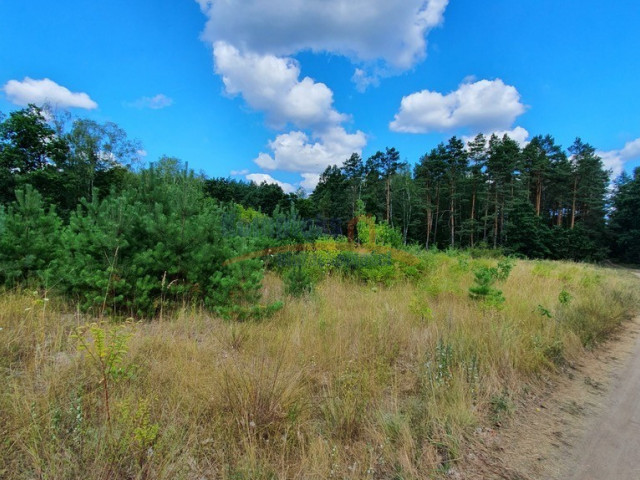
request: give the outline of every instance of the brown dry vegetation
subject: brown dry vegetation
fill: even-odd
[[[160,320],[119,324],[107,321],[80,335],[89,350],[78,349],[77,327],[93,321],[54,299],[46,302],[43,292],[3,292],[0,301],[0,477],[21,479],[106,478],[227,479],[412,479],[437,477],[455,463],[467,434],[480,425],[496,425],[513,412],[514,398],[539,386],[628,318],[638,306],[637,280],[617,271],[566,263],[519,261],[502,288],[506,301],[501,310],[468,297],[473,268],[492,261],[430,253],[428,275],[416,282],[398,283],[388,287],[367,285],[332,276],[319,283],[315,293],[302,299],[287,298],[284,310],[261,322],[236,323],[214,318],[196,308],[186,308]],[[283,299],[282,281],[272,274],[265,279],[264,301]],[[109,357],[111,341],[119,341],[121,358]],[[573,297],[567,305],[558,300],[563,289]],[[106,334],[101,357],[95,336]],[[110,399],[106,408],[105,386]]]

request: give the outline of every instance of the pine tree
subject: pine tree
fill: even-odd
[[[356,216],[357,201],[361,198],[363,179],[365,168],[361,156],[354,152],[344,163],[342,167],[342,171],[349,185],[350,195],[350,203],[352,210],[352,217]]]
[[[346,224],[352,218],[352,206],[350,202],[350,197],[349,180],[336,165],[327,167],[320,177],[318,184],[311,197],[312,201],[315,203],[320,214],[326,219],[330,219],[335,226],[330,228],[336,233],[344,233],[344,228]]]
[[[469,245],[473,248],[475,244],[476,236],[478,229],[477,214],[481,199],[487,207],[488,203],[486,193],[486,181],[484,171],[487,159],[486,145],[487,141],[483,134],[478,134],[473,140],[468,143],[467,148],[469,159],[471,163],[469,170],[469,175],[468,182],[470,189],[471,200],[470,201],[469,218],[465,228],[469,236]],[[486,224],[485,222],[484,235],[483,239],[486,241]]]
[[[365,205],[365,211],[379,219],[385,218],[386,212],[385,208],[386,196],[385,180],[382,172],[384,152],[378,151],[368,158],[365,163],[364,170],[364,182],[362,186],[362,199]]]
[[[47,123],[44,111],[40,108],[30,104],[27,108],[11,112],[8,118],[0,122],[0,203],[8,203],[15,199],[14,190],[26,184],[31,184],[39,190],[47,203],[58,203],[60,196],[66,187],[61,181],[60,168],[68,154],[68,146],[65,139],[56,134],[55,130]]]
[[[47,283],[46,272],[50,264],[56,257],[60,247],[60,233],[62,222],[56,214],[52,205],[45,209],[41,195],[28,184],[24,188],[16,190],[16,200],[8,206],[6,213],[0,205],[0,284],[12,286],[34,280],[36,284]]]
[[[612,199],[612,206],[609,224],[610,238],[612,239],[613,253],[615,257],[622,261],[638,265],[640,260],[640,166],[634,170],[633,176],[624,173],[615,181],[615,192]]]
[[[591,145],[584,143],[578,137],[570,148],[572,169],[572,200],[570,229],[575,228],[576,222],[581,221],[587,229],[595,235],[601,235],[604,228],[604,217],[607,187],[609,180],[609,173],[604,168],[602,159],[595,154],[595,150]]]
[[[385,219],[387,223],[392,224],[392,210],[391,179],[392,177],[402,165],[399,152],[394,148],[388,148],[387,146],[385,153],[380,156],[380,161],[379,166],[381,174],[385,184]]]
[[[406,244],[409,237],[409,230],[412,225],[413,217],[417,200],[417,187],[416,183],[412,177],[410,167],[405,164],[399,170],[392,178],[392,193],[395,200],[394,204],[398,206],[396,209],[396,216],[399,221],[395,223],[400,225],[402,233],[403,243]]]
[[[518,167],[520,163],[520,149],[517,143],[505,134],[501,140],[493,134],[489,141],[489,149],[487,161],[487,173],[492,189],[493,213],[492,217],[493,223],[492,239],[494,248],[504,243],[505,238],[505,221],[508,217],[508,210],[515,197],[518,179]]]
[[[466,174],[468,166],[468,156],[463,142],[454,136],[450,139],[445,148],[445,176],[448,187],[449,207],[448,213],[449,219],[450,247],[455,247],[456,221],[456,211],[461,184]]]
[[[440,195],[444,181],[446,166],[446,150],[444,144],[440,144],[428,154],[423,155],[415,169],[415,176],[419,193],[423,199],[422,203],[425,215],[425,246],[428,250],[432,243],[437,244],[437,231],[440,209]]]

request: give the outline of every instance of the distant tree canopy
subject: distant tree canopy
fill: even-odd
[[[138,145],[127,138],[126,132],[113,123],[99,124],[91,120],[76,119],[66,131],[62,122],[47,121],[48,114],[41,108],[31,105],[24,109],[12,112],[0,125],[0,201],[6,203],[15,199],[15,190],[28,184],[37,189],[47,204],[54,204],[65,217],[83,198],[91,198],[96,188],[106,195],[112,188],[122,188],[131,171],[130,167],[137,162]]]
[[[611,244],[614,257],[628,263],[640,264],[640,166],[634,170],[632,177],[625,173],[617,180],[615,193],[612,199],[612,212],[610,218],[609,226],[611,237]]]
[[[485,246],[536,258],[587,260],[601,260],[607,256],[612,246],[607,239],[607,224],[609,175],[593,147],[577,138],[567,151],[563,150],[550,135],[534,137],[524,148],[506,135],[502,137],[479,135],[466,144],[456,137],[431,149],[420,158],[411,171],[395,149],[387,148],[385,152],[377,152],[364,161],[355,153],[341,166],[330,166],[324,172],[311,198],[318,214],[338,216],[344,223],[353,217],[358,203],[364,205],[364,212],[399,229],[406,243],[420,243],[427,248],[468,247]]]
[[[412,167],[393,146],[364,159],[355,152],[340,165],[331,165],[322,172],[318,185],[307,198],[304,192],[286,193],[278,185],[266,183],[258,184],[227,178],[202,178],[198,180],[203,196],[222,206],[238,205],[269,216],[294,209],[301,218],[313,219],[328,232],[346,234],[353,219],[368,216],[397,230],[404,244],[421,244],[426,248],[492,248],[536,258],[600,260],[610,255],[630,263],[640,263],[640,230],[637,213],[640,209],[640,181],[638,173],[619,177],[611,194],[609,174],[592,146],[578,138],[565,150],[549,135],[534,137],[524,148],[506,135],[502,137],[479,135],[466,143],[455,136],[424,153]],[[115,124],[53,115],[38,107],[31,105],[0,117],[0,204],[7,206],[31,198],[30,188],[40,196],[42,208],[47,212],[53,207],[62,222],[68,223],[78,206],[131,190],[142,174],[137,168],[139,145]]]

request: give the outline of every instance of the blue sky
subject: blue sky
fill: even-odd
[[[466,0],[150,0],[95,2],[76,0],[1,0],[0,5],[0,111],[6,113],[29,101],[48,101],[95,120],[116,122],[142,144],[149,162],[164,154],[175,156],[208,175],[280,181],[286,189],[311,188],[326,165],[343,161],[354,150],[366,157],[387,146],[395,146],[410,164],[450,135],[471,136],[479,132],[509,132],[522,143],[535,134],[551,134],[566,148],[577,135],[597,148],[607,164],[617,172],[640,165],[640,38],[640,7],[638,2],[621,0],[615,2],[530,0],[481,2]]]

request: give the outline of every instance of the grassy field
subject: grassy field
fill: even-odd
[[[507,280],[497,285],[506,300],[500,304],[469,297],[474,268],[495,265],[495,260],[429,253],[427,273],[421,279],[384,286],[368,285],[332,275],[322,281],[311,295],[300,298],[285,297],[282,281],[272,273],[265,278],[264,301],[285,300],[285,307],[271,318],[256,322],[237,323],[214,318],[194,307],[167,314],[163,318],[138,322],[95,321],[43,292],[13,291],[0,294],[0,477],[11,479],[139,478],[186,479],[413,479],[438,477],[455,463],[467,434],[480,425],[496,425],[514,415],[513,398],[540,387],[544,379],[557,374],[633,314],[639,306],[638,281],[625,272],[567,263],[517,261]]]

